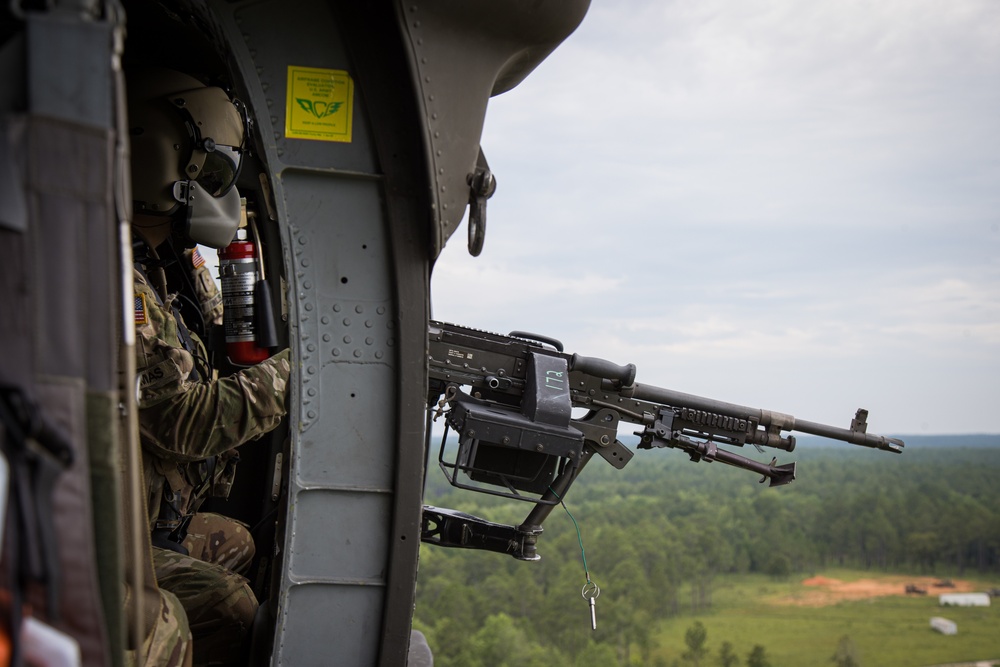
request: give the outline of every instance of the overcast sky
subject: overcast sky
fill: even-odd
[[[568,350],[639,366],[637,381],[773,410],[846,428],[857,407],[870,409],[870,432],[886,434],[1000,433],[1000,3],[995,0],[679,0],[595,1],[579,29],[517,88],[491,101],[482,143],[499,185],[489,204],[485,250],[477,259],[466,252],[463,223],[436,264],[432,284],[433,317],[493,331],[527,330],[562,339]]]

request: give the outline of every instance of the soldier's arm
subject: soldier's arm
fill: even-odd
[[[185,391],[140,409],[140,429],[143,445],[161,457],[183,461],[195,461],[219,454],[257,438],[275,428],[287,411],[287,395],[290,370],[289,351],[285,350],[270,359],[232,375],[217,380],[185,383]]]

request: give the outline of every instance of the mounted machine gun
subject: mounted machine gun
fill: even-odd
[[[679,448],[694,461],[716,461],[760,474],[772,487],[788,484],[795,480],[796,463],[759,462],[722,447],[768,447],[792,452],[796,443],[793,431],[901,454],[902,440],[867,433],[867,410],[859,409],[847,429],[796,419],[792,415],[734,404],[635,382],[636,365],[619,366],[606,360],[566,353],[558,340],[523,332],[499,335],[432,320],[429,326],[429,406],[458,434],[458,451],[450,461],[445,450],[447,429],[440,445],[439,463],[450,483],[457,487],[535,503],[525,520],[518,527],[496,524],[453,510],[424,506],[421,539],[437,545],[498,551],[523,560],[537,560],[536,544],[543,522],[595,453],[620,470],[634,455],[618,438],[618,426],[623,421],[641,426],[639,449]],[[585,415],[573,418],[573,408],[587,410]]]

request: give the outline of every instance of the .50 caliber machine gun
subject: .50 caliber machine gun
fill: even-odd
[[[601,359],[566,353],[558,340],[523,332],[499,335],[432,320],[429,327],[429,405],[458,435],[458,451],[447,461],[444,433],[438,461],[450,483],[458,487],[535,503],[523,523],[517,527],[492,523],[470,515],[436,507],[424,506],[422,540],[436,545],[498,551],[525,560],[538,560],[535,547],[542,523],[595,453],[620,470],[634,454],[617,439],[619,422],[639,424],[640,449],[667,447],[683,450],[694,461],[717,461],[757,473],[772,486],[786,485],[795,479],[795,464],[762,463],[719,447],[751,445],[793,451],[796,437],[782,433],[795,431],[898,453],[905,444],[900,440],[867,433],[867,410],[859,409],[847,429],[796,419],[791,415],[734,404],[635,382],[635,365],[620,366]],[[586,415],[573,418],[573,408],[587,409]]]

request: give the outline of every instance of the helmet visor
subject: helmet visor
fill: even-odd
[[[225,195],[233,186],[239,174],[241,163],[241,153],[239,149],[233,147],[221,145],[215,145],[214,150],[206,151],[206,159],[196,181],[205,191],[215,197]]]

